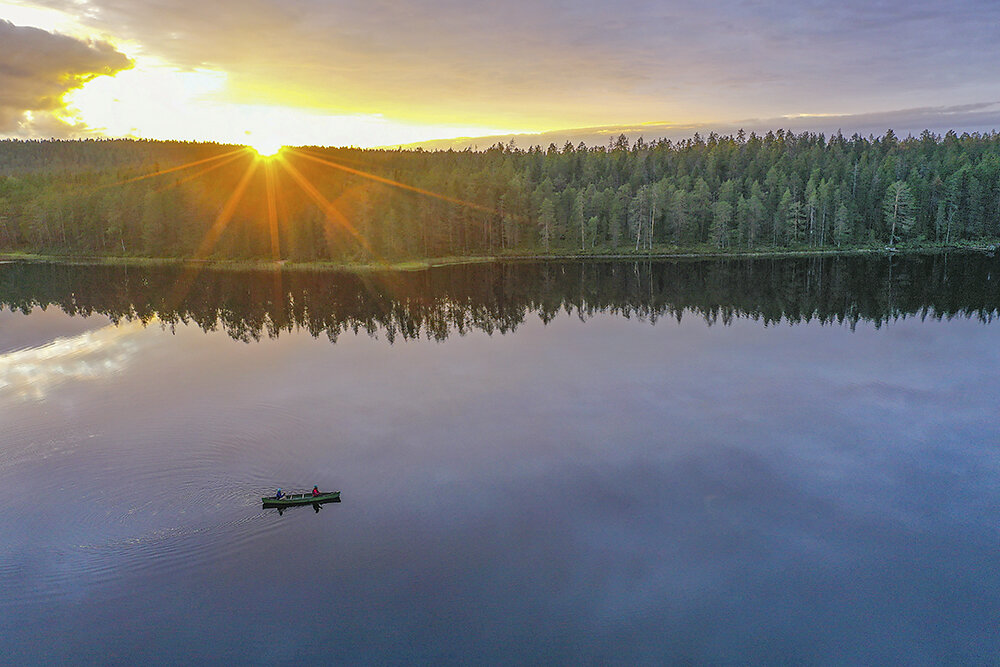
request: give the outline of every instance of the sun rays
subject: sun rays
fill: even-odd
[[[384,186],[394,188],[483,212],[496,213],[492,208],[432,191],[343,164],[305,149],[288,147],[262,141],[215,155],[122,180],[110,185],[123,185],[188,170],[194,170],[155,191],[160,192],[204,177],[211,173],[245,159],[247,164],[240,178],[222,205],[211,226],[199,243],[192,259],[203,260],[210,258],[250,187],[256,173],[263,171],[263,187],[259,197],[263,204],[259,213],[270,240],[270,259],[277,264],[283,260],[281,237],[283,184],[278,174],[287,175],[323,215],[324,238],[331,249],[347,240],[364,251],[369,259],[378,263],[383,262],[358,226],[341,209],[338,203],[371,195],[366,191],[359,197],[356,188],[349,188],[332,200],[292,161],[301,160]]]
[[[328,243],[333,243],[337,236],[336,231],[341,230],[345,231],[373,256],[375,255],[370,245],[346,216],[318,190],[316,186],[312,183],[295,167],[282,157],[277,161],[300,187],[314,202],[325,215],[325,232]]]
[[[267,211],[267,216],[271,245],[271,259],[276,262],[281,260],[280,240],[278,216],[276,179],[274,172],[275,167],[274,160],[264,160],[265,180]]]
[[[222,208],[201,243],[195,255],[196,259],[205,259],[214,249],[215,245],[228,225],[234,214],[252,177],[260,164],[258,160],[252,160],[248,165],[240,180]]]
[[[215,256],[217,246],[240,210],[240,218],[256,217],[261,230],[269,240],[267,248],[272,265],[280,268],[288,251],[282,244],[283,222],[296,212],[286,202],[289,186],[305,195],[305,199],[297,198],[296,203],[309,202],[322,214],[322,233],[329,255],[361,256],[376,264],[387,264],[387,260],[380,256],[366,234],[374,233],[370,221],[360,226],[350,215],[368,206],[378,187],[392,188],[487,213],[497,213],[494,209],[372,173],[361,168],[365,163],[344,158],[358,167],[348,166],[311,150],[281,146],[276,143],[256,142],[251,146],[243,146],[179,165],[159,169],[147,174],[131,177],[102,187],[119,186],[173,174],[175,178],[152,192],[160,193],[185,183],[200,182],[206,192],[226,193],[210,226],[196,246],[170,297],[174,307],[186,298],[202,267]],[[330,184],[321,177],[322,169],[341,174],[347,179],[332,197],[324,191]],[[276,271],[273,299],[282,299],[280,271]],[[391,289],[391,285],[385,284],[371,289]]]
[[[493,212],[493,209],[471,202],[447,196],[428,190],[383,177],[321,158],[305,150],[299,149],[290,149],[290,153],[344,172],[387,185],[463,206],[486,212]]]
[[[231,151],[214,156],[189,162],[181,165],[165,169],[161,169],[151,173],[117,182],[113,185],[122,185],[140,181],[174,172],[182,171],[198,165],[218,161],[231,156],[238,157],[246,152],[246,148],[238,148]]]
[[[245,156],[244,151],[236,151],[227,155],[221,156],[219,160],[210,165],[174,181],[174,182],[162,187],[156,191],[159,192],[172,188],[196,179],[210,172],[221,168]],[[194,166],[192,163],[175,169],[177,170]],[[159,174],[152,174],[135,180],[139,180]]]
[[[369,206],[379,187],[392,188],[487,213],[496,214],[494,209],[372,173],[361,168],[365,163],[344,158],[358,166],[351,167],[310,150],[261,142],[224,151],[218,154],[122,180],[105,186],[124,185],[171,174],[175,175],[171,182],[152,191],[160,193],[185,183],[197,182],[210,199],[226,193],[210,226],[196,246],[170,297],[173,306],[180,304],[187,296],[202,267],[215,256],[220,241],[235,218],[247,221],[240,224],[256,224],[270,242],[265,246],[273,266],[280,267],[290,251],[294,255],[295,237],[288,237],[284,222],[303,213],[302,202],[311,203],[322,215],[322,243],[326,243],[328,256],[360,256],[377,265],[388,264],[388,260],[380,256],[368,235],[377,233],[369,219],[361,225],[351,217]],[[341,174],[349,180],[335,183],[333,196],[327,193],[331,182],[322,178],[322,169]],[[274,300],[282,299],[281,271],[275,271]],[[290,186],[306,197],[288,200]],[[371,285],[374,290],[391,290],[391,284]],[[290,208],[286,201],[293,201],[301,208]],[[380,284],[385,278],[372,276]]]

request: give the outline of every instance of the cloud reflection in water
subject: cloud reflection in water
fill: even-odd
[[[0,397],[11,396],[22,399],[42,400],[54,388],[67,381],[90,381],[118,374],[128,365],[135,354],[144,344],[139,334],[145,327],[141,322],[129,322],[117,326],[111,325],[70,337],[61,337],[41,346],[17,350],[0,355]]]

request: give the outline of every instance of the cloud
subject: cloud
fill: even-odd
[[[925,0],[768,2],[763,0],[703,0],[699,2],[516,0],[500,3],[463,0],[418,0],[407,4],[380,0],[221,0],[209,4],[199,0],[89,0],[81,14],[79,0],[44,0],[45,5],[79,15],[88,26],[140,42],[146,52],[182,66],[218,69],[228,73],[230,102],[303,106],[335,113],[376,113],[423,122],[519,127],[586,126],[660,118],[691,120],[808,113],[850,113],[873,109],[916,108],[948,98],[959,104],[1000,97],[994,65],[1000,58],[994,0]]]
[[[45,136],[78,134],[86,129],[65,117],[63,97],[66,93],[81,86],[97,76],[113,74],[131,66],[131,61],[106,41],[85,41],[35,28],[16,26],[6,20],[0,20],[0,120],[0,133],[4,134]]]
[[[590,146],[605,145],[623,134],[632,142],[641,137],[648,142],[658,139],[684,140],[699,132],[704,137],[710,132],[735,135],[741,130],[763,134],[773,130],[782,129],[798,133],[807,131],[832,135],[839,131],[848,137],[854,134],[881,136],[891,128],[898,137],[917,136],[926,129],[941,135],[950,130],[987,133],[1000,130],[1000,101],[949,106],[923,107],[881,112],[853,114],[826,114],[756,118],[710,123],[646,123],[575,128],[528,134],[510,134],[435,140],[411,143],[406,147],[436,150],[475,148],[484,149],[497,143],[507,144],[511,141],[523,148],[538,145],[546,148],[551,142],[560,148],[568,141],[576,146],[580,141]]]

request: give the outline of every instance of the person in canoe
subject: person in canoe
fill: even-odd
[[[281,499],[284,495],[281,488],[278,488],[276,493],[275,495],[275,499]]]
[[[314,497],[320,495],[321,495],[316,484],[315,484],[312,490],[312,494]]]

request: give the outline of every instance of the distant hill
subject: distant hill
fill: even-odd
[[[854,115],[817,114],[760,119],[754,118],[732,121],[688,123],[653,122],[563,129],[534,133],[496,135],[432,140],[407,144],[402,148],[422,148],[426,150],[463,150],[467,148],[483,150],[498,143],[506,145],[513,141],[522,148],[538,145],[544,148],[553,143],[561,149],[567,141],[576,146],[581,142],[589,146],[606,145],[623,134],[632,143],[641,137],[648,143],[662,138],[680,142],[699,132],[703,137],[713,132],[720,135],[736,135],[741,129],[748,134],[752,132],[762,135],[779,128],[798,133],[804,132],[821,133],[831,136],[840,131],[846,136],[880,137],[891,127],[897,137],[918,136],[925,130],[944,135],[949,129],[959,133],[989,133],[1000,129],[1000,102],[949,106],[916,108]]]

